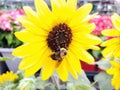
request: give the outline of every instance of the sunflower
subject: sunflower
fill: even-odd
[[[11,71],[9,73],[7,70],[7,72],[1,75],[0,76],[0,84],[6,81],[13,81],[18,78],[17,74],[16,74]]]
[[[115,13],[111,16],[112,24],[113,22],[114,29],[107,29],[102,31],[102,34],[105,36],[111,36],[115,37],[102,43],[101,46],[106,47],[102,52],[103,56],[109,56],[113,57],[118,58],[120,57],[120,16]]]
[[[62,81],[67,81],[68,77],[68,72],[70,72],[74,78],[78,79],[78,74],[82,73],[81,72],[81,66],[79,60],[80,59],[90,64],[94,62],[94,58],[87,52],[88,49],[92,49],[96,50],[100,49],[95,45],[97,45],[102,41],[98,38],[90,33],[94,30],[95,26],[93,23],[88,23],[89,19],[90,19],[95,16],[94,15],[87,17],[91,11],[92,10],[92,6],[91,4],[87,4],[77,9],[76,8],[77,0],[51,0],[51,9],[49,9],[47,4],[42,0],[35,0],[36,12],[31,9],[30,7],[26,6],[25,5],[24,10],[26,14],[26,16],[19,18],[18,21],[20,21],[25,28],[26,29],[19,32],[16,32],[15,34],[17,38],[24,42],[24,44],[23,45],[18,47],[14,50],[12,54],[15,56],[22,56],[23,58],[19,66],[20,71],[21,70],[25,70],[24,74],[27,76],[33,75],[35,73],[40,69],[42,68],[42,70],[41,75],[43,80],[45,80],[49,78],[53,73],[55,71],[57,72],[59,76]]]
[[[112,74],[113,75],[112,82],[111,82],[113,86],[114,86],[116,90],[120,89],[120,62],[116,61],[110,61],[110,62],[112,66],[111,68],[107,69],[107,73],[110,74]]]

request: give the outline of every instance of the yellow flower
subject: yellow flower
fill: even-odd
[[[24,90],[26,89],[22,86],[21,88],[20,86],[20,90]]]
[[[110,61],[110,62],[112,66],[111,68],[107,69],[107,73],[110,74],[112,74],[113,75],[112,82],[111,82],[113,86],[114,86],[116,90],[120,89],[120,62],[112,61]]]
[[[111,17],[114,28],[115,29],[103,30],[102,33],[104,36],[115,36],[115,38],[113,38],[102,43],[101,46],[107,47],[102,51],[103,56],[111,56],[117,58],[119,58],[120,56],[120,16],[115,13],[116,14],[111,15],[113,16]]]
[[[11,71],[9,73],[7,70],[7,72],[1,75],[0,76],[0,84],[6,81],[13,81],[18,78],[17,74],[16,74]]]
[[[85,50],[90,49],[96,49],[94,50],[100,49],[94,45],[98,45],[101,41],[98,37],[90,34],[94,30],[95,26],[94,24],[90,24],[88,23],[89,19],[93,17],[94,15],[88,18],[88,14],[91,12],[92,6],[91,4],[87,4],[78,9],[76,9],[77,0],[51,0],[51,6],[52,10],[50,10],[44,0],[35,0],[36,12],[34,11],[29,7],[28,6],[24,7],[24,10],[27,16],[19,18],[19,20],[26,29],[20,32],[15,33],[16,37],[22,41],[26,43],[25,44],[17,48],[13,51],[13,55],[16,56],[23,56],[23,60],[21,62],[19,66],[19,69],[25,70],[25,76],[29,76],[35,73],[41,68],[42,68],[42,70],[41,75],[43,80],[45,80],[49,78],[53,73],[55,71],[57,72],[59,76],[62,81],[67,81],[68,77],[68,72],[70,72],[74,78],[78,78],[78,74],[82,73],[81,72],[81,66],[79,60],[80,59],[88,63],[92,63],[94,62],[94,58]]]

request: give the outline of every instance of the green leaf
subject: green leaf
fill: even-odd
[[[0,40],[2,40],[5,36],[5,34],[1,32],[0,33]]]
[[[99,50],[94,50],[93,49],[92,54],[96,59],[99,59],[101,54],[101,51]]]
[[[0,47],[3,47],[4,45],[3,41],[1,39],[0,41]]]
[[[68,83],[67,86],[67,90],[92,90],[90,87],[83,84],[78,84]]]
[[[11,48],[15,48],[23,43],[15,37],[14,32],[16,31],[20,31],[21,29],[20,28],[16,28],[16,25],[12,25],[14,29],[11,33],[11,31],[4,31],[0,30],[0,47],[6,47]]]
[[[94,63],[97,64],[99,68],[103,69],[101,70],[106,70],[106,69],[111,67],[110,60],[112,59],[108,58],[105,60],[101,60]]]
[[[91,90],[95,90],[95,88],[91,86],[91,84],[84,71],[81,71],[83,72],[79,75],[78,80],[74,79],[71,75],[69,75],[69,79],[67,83],[67,86],[68,90]],[[80,88],[81,88],[82,89],[80,89]]]
[[[13,34],[9,33],[7,33],[5,37],[7,41],[8,45],[8,46],[12,43],[13,39]]]
[[[18,87],[20,89],[22,87],[24,87],[25,90],[36,90],[35,83],[35,77],[34,76],[23,78],[22,81],[21,79]]]
[[[87,77],[84,71],[82,71],[82,73],[78,76],[78,80],[74,79],[70,74],[69,77],[68,82],[71,82],[75,84],[81,84],[79,83],[86,85],[90,85],[90,82]]]
[[[77,84],[79,85],[75,85],[76,90],[91,90],[90,87],[86,86],[82,84]]]
[[[113,88],[111,84],[111,82],[112,76],[107,74],[106,72],[101,72],[95,76],[94,79],[96,82],[97,80],[100,90],[112,90]]]
[[[13,47],[16,47],[22,44],[22,42],[15,37],[14,36],[13,45],[12,43]]]
[[[67,83],[67,90],[76,90],[74,84],[72,83]]]
[[[40,78],[42,77],[37,77],[35,81],[35,85],[37,89],[44,89],[45,87],[46,86],[50,84],[46,81],[44,81]]]
[[[1,84],[0,85],[0,90],[17,90],[19,89],[15,88],[15,84],[13,82],[9,81],[6,81]],[[14,88],[16,89],[13,89]]]
[[[50,84],[44,88],[46,89],[44,90],[57,90],[57,89],[54,84]]]
[[[106,41],[106,37],[105,36],[101,36],[99,37],[103,40],[101,41]]]

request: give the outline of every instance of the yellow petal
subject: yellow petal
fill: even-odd
[[[71,48],[68,52],[68,58],[69,62],[77,72],[78,73],[80,74],[82,71],[80,62],[79,57],[78,58],[74,52],[75,50]]]
[[[51,29],[51,21],[49,22],[45,22],[47,21],[47,17],[43,20],[43,17],[42,20],[41,18],[39,22],[35,22],[26,18],[27,17],[22,17],[18,18],[18,21],[22,23],[22,26],[26,27],[25,28],[33,33],[37,34],[41,34],[41,30],[42,32],[43,30],[49,32]],[[34,20],[36,21],[39,19]],[[32,17],[31,19],[33,19]],[[48,20],[49,21],[49,18]]]
[[[76,10],[77,6],[77,0],[67,0],[67,7],[71,9]],[[61,1],[62,1],[63,0],[61,0]]]
[[[115,13],[111,16],[111,18],[112,22],[114,27],[116,28],[114,29],[120,30],[120,16]]]
[[[119,68],[120,67],[120,63],[115,61],[110,61],[110,64],[114,67]]]
[[[114,13],[113,16],[117,18],[119,20],[120,20],[120,16],[116,13]]]
[[[23,57],[22,61],[20,62],[19,69],[26,69],[33,66],[33,65],[38,64],[38,60],[39,62],[43,62],[42,59],[41,59],[43,56],[42,56],[45,51],[47,47],[41,47],[40,50],[37,49],[38,51],[37,54],[34,53],[34,55],[26,56],[26,57]],[[33,49],[29,52],[28,50],[28,53],[32,52],[34,50]],[[25,51],[25,50],[24,50]],[[48,50],[47,50],[48,51]],[[39,52],[40,51],[40,52]],[[45,54],[46,54],[46,53]]]
[[[66,5],[66,1],[64,0],[50,0],[51,5],[53,14],[55,12],[57,12],[61,9]]]
[[[109,30],[103,30],[102,33],[103,35],[108,36],[120,36],[120,31],[116,30],[111,30],[107,29]]]
[[[35,30],[33,29],[35,26],[36,29],[36,25],[28,20],[26,20],[26,17],[20,17],[17,19],[22,25],[23,26],[26,28],[27,28]],[[33,27],[33,28],[32,28],[32,27]]]
[[[66,6],[66,0],[58,0],[59,4],[60,4],[61,8],[65,6]]]
[[[74,66],[69,63],[70,58],[65,57],[67,58],[66,59],[67,63],[66,62],[68,70],[72,75],[75,79],[78,79],[78,76],[76,71],[74,67],[72,67]]]
[[[119,44],[120,40],[119,38],[113,38],[111,39],[106,41],[101,44],[101,46],[109,46],[115,44],[119,43],[117,44]]]
[[[57,62],[57,61],[50,59],[52,58],[47,58],[42,69],[42,74],[41,72],[42,80],[47,80],[53,73],[55,69]]]
[[[116,44],[112,44],[111,46],[107,47],[100,53],[104,54],[102,55],[106,57],[106,56],[110,56],[113,55],[114,50],[118,47],[117,46]]]
[[[44,0],[35,0],[35,6],[37,11],[40,16],[43,15],[48,15],[48,17],[51,12],[49,9],[48,5],[46,4]]]
[[[91,56],[88,52],[81,48],[81,50],[79,51],[81,51],[80,55],[80,59],[85,62],[91,64],[95,63],[94,62],[94,57],[93,59],[92,54]]]
[[[59,7],[60,9],[60,2],[59,4],[58,0],[50,0],[51,5],[52,9],[52,12],[54,12],[58,10]]]
[[[114,74],[115,70],[114,68],[110,68],[105,71],[109,74]]]
[[[15,36],[20,40],[24,42],[41,42],[46,41],[44,37],[43,39],[42,36],[47,36],[47,33],[45,32],[41,33],[41,35],[37,35],[32,33],[27,30],[22,30],[24,31],[16,32],[15,31]],[[42,32],[42,31],[41,30],[41,32]]]
[[[24,6],[23,8],[27,16],[27,17],[37,19],[38,17],[37,13],[36,12],[32,10],[32,8],[28,6]]]
[[[99,43],[96,41],[96,42],[90,42],[89,44],[88,42],[84,42],[85,40],[81,40],[79,38],[75,38],[75,39],[73,38],[72,43],[71,43],[73,46],[78,46],[78,47],[81,47],[87,50],[89,49],[92,49],[92,50],[100,50],[99,46],[97,46],[97,44],[94,44],[94,43]],[[95,46],[96,45],[96,46]]]
[[[72,37],[73,41],[74,41],[81,43],[83,45],[88,45],[86,44],[91,45],[97,45],[101,43],[101,39],[94,35],[89,34],[85,33],[75,33],[77,34],[73,34],[73,39]],[[73,43],[74,43],[74,42],[73,42]]]
[[[89,3],[82,6],[79,9],[78,8],[76,13],[75,16],[71,19],[71,22],[69,23],[70,26],[78,26],[78,24],[80,24],[82,22],[82,20],[84,20],[89,14],[91,12],[92,9],[92,4]],[[77,24],[77,23],[79,23]]]
[[[82,20],[88,16],[91,11],[93,6],[91,6],[93,5],[89,3],[87,4],[86,4],[82,6],[78,9],[76,13],[79,18],[80,16],[79,20]]]
[[[44,62],[49,56],[50,54],[51,56],[51,52],[47,49],[49,48],[46,49],[46,47],[43,52],[42,51],[41,56],[38,57],[37,61],[34,65],[30,66],[32,67],[26,68],[24,75],[25,73],[25,76],[30,76],[34,74],[39,70],[40,70],[40,69],[42,66]]]
[[[23,8],[27,16],[23,16],[18,18],[17,20],[22,23],[23,23],[24,26],[23,20],[24,22],[27,21],[25,22],[30,22],[38,26],[39,28],[40,24],[39,26],[39,20],[37,19],[39,19],[38,15],[35,11],[31,10],[33,9],[28,6],[24,6]]]
[[[36,64],[39,58],[38,59],[39,55],[42,55],[40,54],[42,53],[38,54],[37,55],[24,57],[21,61],[19,65],[19,69],[21,70],[25,70],[27,68],[31,67],[35,64]]]
[[[87,63],[92,64],[94,62],[94,58],[92,57],[92,55],[89,54],[85,49],[76,45],[73,45],[71,46],[71,51],[72,49],[75,50],[76,52],[73,53],[78,56],[82,61],[87,62]],[[79,53],[77,54],[77,53]],[[75,53],[76,53],[76,54]],[[79,54],[79,55],[78,54]]]
[[[60,64],[56,69],[57,72],[61,80],[64,82],[68,80],[68,71],[66,65],[66,60],[64,58],[63,60]]]
[[[51,29],[53,25],[52,22],[53,24],[52,16],[51,15],[47,15],[50,17],[43,16],[45,17],[41,17],[40,19],[31,18],[25,17],[20,17],[19,16],[18,21],[21,22],[22,26],[23,26],[28,30],[29,30],[33,33],[39,34],[41,30],[43,30],[49,32]],[[49,22],[48,23],[48,21],[49,21]]]
[[[70,8],[67,8],[66,5],[66,0],[51,0],[52,10],[54,18],[55,23],[54,21],[55,24],[65,23],[71,21],[69,19],[72,15],[73,14],[71,10],[70,12]],[[63,13],[66,12],[66,14]]]
[[[98,16],[98,13],[94,13],[94,14],[87,16],[88,17],[84,19],[83,22],[87,22],[94,18],[97,14]]]
[[[90,45],[86,46],[82,46],[85,47],[87,49],[98,50],[99,50],[101,49],[97,46]]]
[[[45,2],[44,0],[35,0],[35,4],[37,12],[39,16],[39,19],[35,20],[39,22],[38,25],[39,23],[40,28],[45,30],[50,31],[51,29],[52,24],[53,22],[52,18],[52,14],[48,6]],[[33,17],[33,19],[34,19],[34,18]],[[33,29],[34,29],[34,28],[33,27]]]
[[[113,54],[114,57],[116,58],[120,58],[120,45],[118,45],[118,46],[115,50]]]
[[[33,26],[34,24],[31,22],[27,20],[26,21],[26,17],[19,17],[17,20],[23,25],[21,26],[27,27],[27,24],[29,24]]]
[[[12,53],[12,55],[17,56],[25,56],[32,55],[39,52],[39,50],[40,52],[42,48],[46,46],[47,45],[43,42],[39,43],[27,43],[16,48]],[[37,47],[37,49],[34,48]]]
[[[119,81],[120,83],[119,77],[115,78],[117,77],[114,78],[113,76],[112,83],[113,87],[114,85],[115,90],[119,90],[120,88],[120,86]]]
[[[87,24],[85,23],[86,24],[81,24],[75,27],[71,27],[73,31],[71,32],[76,33],[78,33],[81,32],[79,33],[83,32],[87,33],[91,33],[96,27],[94,23]]]

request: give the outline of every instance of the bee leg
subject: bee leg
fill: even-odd
[[[60,58],[60,53],[58,52],[56,52],[52,54],[51,57],[53,60],[59,60]]]
[[[51,57],[53,60],[57,60],[57,58],[54,53],[53,55],[52,53]]]

